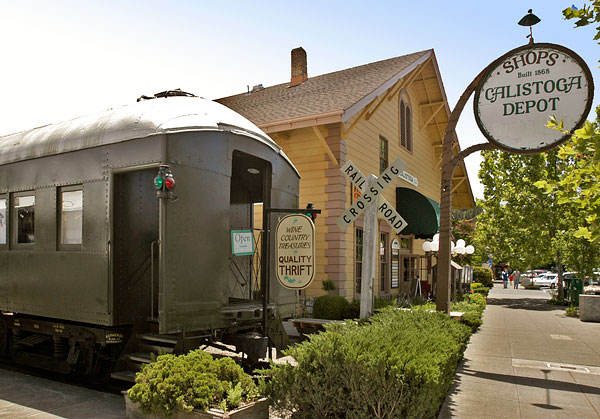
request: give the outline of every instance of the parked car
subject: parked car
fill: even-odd
[[[600,295],[600,284],[599,286],[597,282],[594,283],[584,287],[584,294],[589,295]]]
[[[555,273],[544,273],[537,277],[533,278],[533,283],[541,287],[546,287],[555,288],[557,285],[558,279],[558,275]]]

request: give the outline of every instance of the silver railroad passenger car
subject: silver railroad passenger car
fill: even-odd
[[[135,370],[134,360],[145,362],[143,352],[153,350],[180,352],[209,341],[233,338],[255,358],[264,350],[262,319],[263,295],[260,277],[269,278],[259,266],[265,255],[232,256],[231,231],[254,229],[258,239],[264,229],[253,220],[265,220],[262,207],[298,208],[299,174],[280,148],[252,123],[220,104],[196,97],[169,94],[93,115],[0,137],[0,352],[22,362],[63,372],[78,371],[94,374],[108,370]],[[294,312],[296,299],[294,293],[279,286],[272,273],[268,306],[269,316],[285,316]],[[154,181],[159,173],[171,178],[172,191],[158,191]],[[248,343],[259,341],[258,350]]]

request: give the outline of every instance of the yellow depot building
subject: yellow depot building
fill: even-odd
[[[433,288],[430,262],[422,249],[423,240],[431,238],[438,231],[442,141],[450,112],[434,50],[427,50],[308,78],[306,53],[302,47],[291,52],[291,82],[268,87],[256,86],[251,91],[217,100],[250,120],[273,138],[290,158],[300,173],[300,208],[311,202],[323,212],[316,218],[316,276],[306,291],[308,297],[322,295],[322,280],[333,280],[337,288],[333,293],[352,299],[359,296],[362,265],[363,214],[343,232],[335,221],[361,194],[341,169],[349,160],[365,176],[372,174],[378,176],[399,156],[406,164],[406,168],[383,193],[384,197],[407,222],[408,226],[398,236],[380,216],[378,236],[380,242],[374,291],[375,296],[387,296],[402,293],[413,293],[419,280],[425,294]],[[475,204],[465,167],[463,163],[455,170],[452,193],[453,208],[473,208]],[[460,152],[457,140],[453,152]]]

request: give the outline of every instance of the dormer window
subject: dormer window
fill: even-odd
[[[411,108],[407,99],[401,96],[400,103],[399,127],[400,131],[400,145],[411,153],[413,150],[412,123],[412,113]]]

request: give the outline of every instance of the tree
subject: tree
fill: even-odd
[[[571,140],[559,149],[533,156],[517,156],[495,151],[483,153],[484,159],[480,176],[484,185],[484,200],[479,203],[485,211],[478,219],[477,238],[481,245],[491,243],[495,257],[518,267],[542,265],[554,259],[560,275],[564,263],[569,268],[578,271],[582,276],[589,275],[600,262],[600,185],[597,180],[600,176],[600,106],[596,111],[596,119],[575,132]],[[600,0],[596,0],[580,9],[571,7],[564,10],[563,14],[567,20],[576,19],[575,27],[585,26],[600,21]],[[548,126],[565,132],[562,121],[552,118]],[[559,279],[559,297],[563,297],[562,282]],[[600,25],[594,40],[600,41]]]
[[[600,262],[600,185],[597,181],[600,177],[600,121],[600,107],[597,107],[595,121],[588,121],[581,129],[576,130],[570,141],[561,147],[558,153],[563,169],[559,179],[540,180],[535,184],[549,196],[554,196],[559,206],[569,206],[569,225],[565,232],[560,244],[565,253],[565,257],[569,264],[583,276],[592,274],[593,269],[598,267]],[[581,27],[600,21],[600,1],[594,1],[580,9],[571,7],[564,10],[563,14],[567,20],[576,19],[575,27]],[[553,118],[548,123],[549,127],[562,131],[566,134],[573,134],[565,130],[561,120]],[[600,27],[598,25],[595,40],[600,42]]]
[[[598,242],[600,237],[600,185],[597,181],[600,176],[600,154],[596,152],[600,149],[600,106],[596,110],[596,120],[592,122],[588,121],[581,129],[575,131],[570,142],[560,148],[559,157],[567,164],[566,173],[558,183],[546,183],[540,182],[539,186],[545,189],[547,194],[556,194],[560,203],[573,202],[579,207],[581,216],[576,220],[577,228],[574,237],[587,239],[592,242]],[[573,6],[564,10],[563,14],[567,20],[576,19],[575,27],[583,27],[595,22],[600,22],[600,1],[591,1],[589,6],[584,5],[582,9],[578,9]],[[561,121],[554,118],[549,122],[548,126],[563,131],[565,131]],[[597,35],[593,38],[600,42],[600,26],[597,26]]]
[[[452,211],[452,238],[456,243],[459,239],[463,239],[469,245],[475,245],[475,233],[476,219],[482,210],[478,207],[471,209],[458,209]],[[487,260],[484,253],[481,249],[475,248],[475,253],[471,255],[464,255],[461,259],[461,264],[473,265],[480,264]]]
[[[557,181],[563,172],[563,163],[557,156],[557,150],[533,155],[518,155],[495,150],[482,152],[483,160],[479,176],[484,187],[484,198],[477,203],[483,208],[483,212],[478,218],[476,240],[478,246],[487,246],[495,260],[523,270],[548,264],[554,261],[561,277],[565,253],[565,233],[569,228],[573,210],[566,205],[558,205],[555,197],[539,187],[539,182],[548,179]],[[562,281],[559,281],[559,297],[563,296]]]

